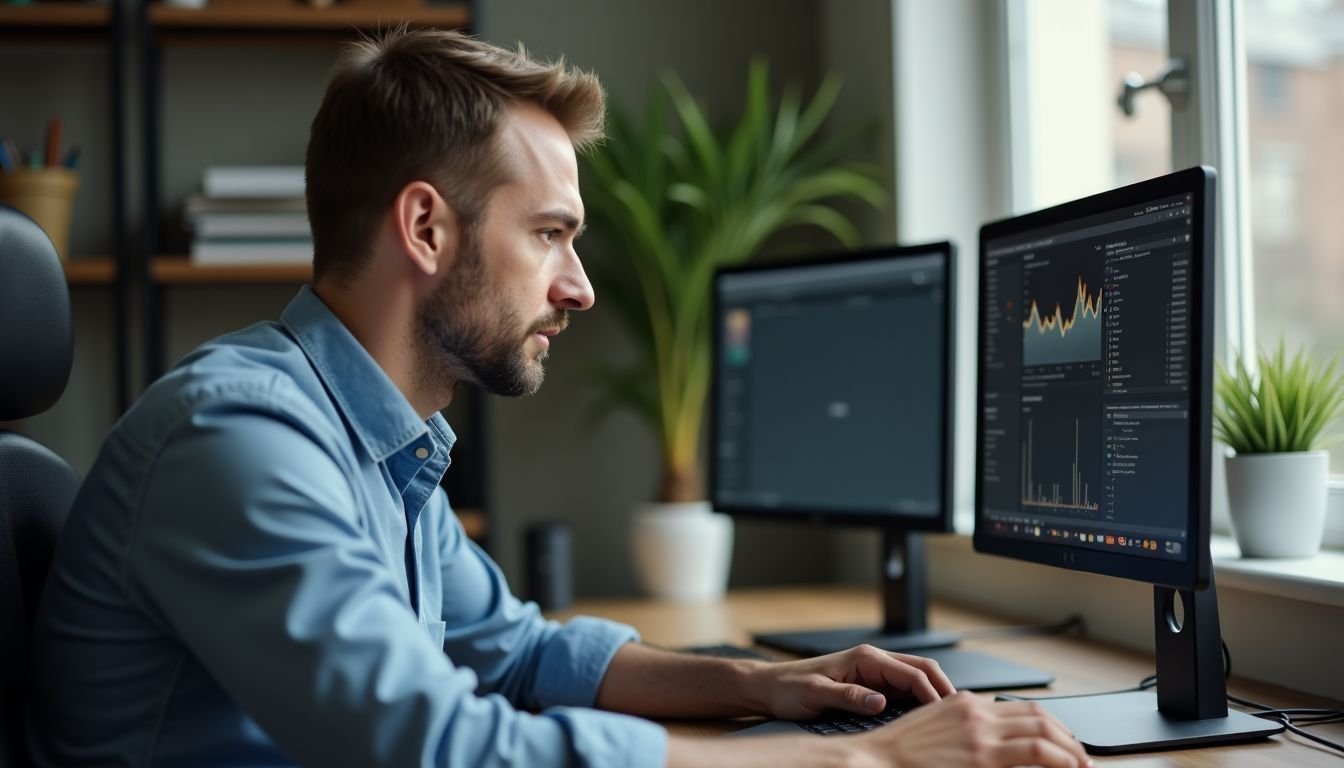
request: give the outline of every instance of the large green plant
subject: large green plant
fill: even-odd
[[[681,501],[703,498],[699,453],[711,362],[710,293],[712,276],[716,267],[742,262],[758,253],[770,236],[793,226],[820,227],[848,246],[860,240],[853,223],[830,203],[851,198],[879,205],[884,195],[872,167],[839,160],[852,146],[853,133],[818,142],[818,130],[834,106],[840,87],[838,78],[828,77],[806,105],[797,87],[786,87],[776,107],[770,105],[767,65],[757,61],[750,66],[743,114],[729,132],[717,132],[677,76],[665,75],[654,92],[641,124],[613,107],[608,140],[588,157],[585,195],[591,220],[621,251],[593,271],[603,302],[617,310],[636,343],[637,359],[628,367],[601,366],[596,370],[608,396],[604,404],[630,406],[650,423],[659,437],[663,458],[660,500]]]
[[[1216,380],[1218,400],[1214,413],[1216,436],[1240,454],[1312,451],[1324,448],[1330,443],[1327,427],[1344,412],[1344,374],[1336,375],[1338,357],[1325,365],[1316,365],[1301,349],[1289,359],[1281,340],[1273,354],[1259,352],[1257,373],[1253,376],[1242,356],[1236,359],[1233,372],[1219,365]]]

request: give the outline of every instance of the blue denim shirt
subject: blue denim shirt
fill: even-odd
[[[57,550],[36,622],[29,702],[29,736],[38,765],[340,765],[344,766],[663,765],[667,734],[649,721],[590,709],[610,659],[622,644],[637,639],[633,629],[597,619],[575,619],[562,626],[542,619],[535,605],[515,599],[496,565],[465,536],[439,485],[455,436],[439,414],[425,422],[342,323],[305,286],[277,322],[260,324],[201,346],[154,386],[114,427],[81,489]]]

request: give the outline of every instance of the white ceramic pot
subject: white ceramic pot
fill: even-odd
[[[655,598],[687,602],[707,602],[721,599],[726,589],[731,559],[733,536],[732,520],[728,516],[712,512],[708,502],[642,504],[634,516],[631,529],[631,544],[636,574],[644,591]]]
[[[1321,547],[1328,496],[1328,453],[1323,451],[1285,453],[1245,454],[1229,457],[1225,463],[1229,511],[1234,531],[1243,556],[1275,558],[1314,556]]]

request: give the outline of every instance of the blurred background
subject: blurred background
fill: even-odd
[[[23,152],[49,142],[53,118],[59,118],[62,147],[79,146],[68,259],[76,324],[76,358],[70,386],[55,410],[18,426],[87,471],[108,428],[155,374],[210,337],[278,315],[307,273],[302,265],[248,265],[235,269],[207,269],[191,261],[183,212],[211,167],[301,165],[309,127],[340,41],[393,21],[463,27],[489,41],[568,61],[598,74],[616,105],[640,110],[662,71],[675,72],[716,122],[731,123],[740,113],[750,60],[768,60],[773,88],[793,81],[809,94],[829,72],[843,76],[844,89],[825,132],[872,124],[852,159],[873,163],[889,196],[883,207],[851,210],[866,243],[955,239],[964,255],[957,287],[964,328],[974,328],[976,232],[982,222],[1059,202],[1188,165],[1189,149],[1173,148],[1172,108],[1154,88],[1141,91],[1127,117],[1116,101],[1125,75],[1151,78],[1167,68],[1173,23],[1162,0],[639,0],[484,0],[456,5],[352,0],[321,7],[282,0],[216,0],[200,8],[125,0],[111,3],[43,2],[0,5],[0,135]],[[1245,239],[1221,267],[1237,277],[1226,282],[1221,334],[1227,344],[1273,343],[1281,335],[1325,358],[1344,347],[1344,142],[1344,6],[1335,0],[1245,0],[1244,58],[1229,58],[1220,83],[1235,83],[1243,112],[1217,118],[1238,120],[1244,155],[1238,186]],[[541,393],[519,401],[464,395],[448,416],[465,441],[452,469],[456,505],[478,512],[482,539],[516,585],[522,581],[522,533],[538,520],[565,520],[574,531],[574,592],[583,597],[634,593],[626,541],[632,509],[655,493],[658,462],[654,436],[626,412],[595,423],[585,415],[593,394],[591,361],[629,356],[629,341],[600,298],[556,344]],[[867,533],[738,520],[732,586],[872,580],[876,550]],[[958,382],[958,509],[971,505],[974,380],[963,374]],[[768,253],[833,248],[823,237],[806,235],[772,240]],[[585,259],[620,258],[596,235],[581,242]],[[973,370],[973,333],[961,334],[960,370]],[[1335,448],[1331,469],[1344,476],[1344,448]],[[801,436],[798,451],[818,451]],[[1337,508],[1331,535],[1339,543]]]

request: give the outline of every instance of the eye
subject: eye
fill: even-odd
[[[562,234],[562,230],[555,228],[541,230],[540,234],[547,243],[553,242]]]

